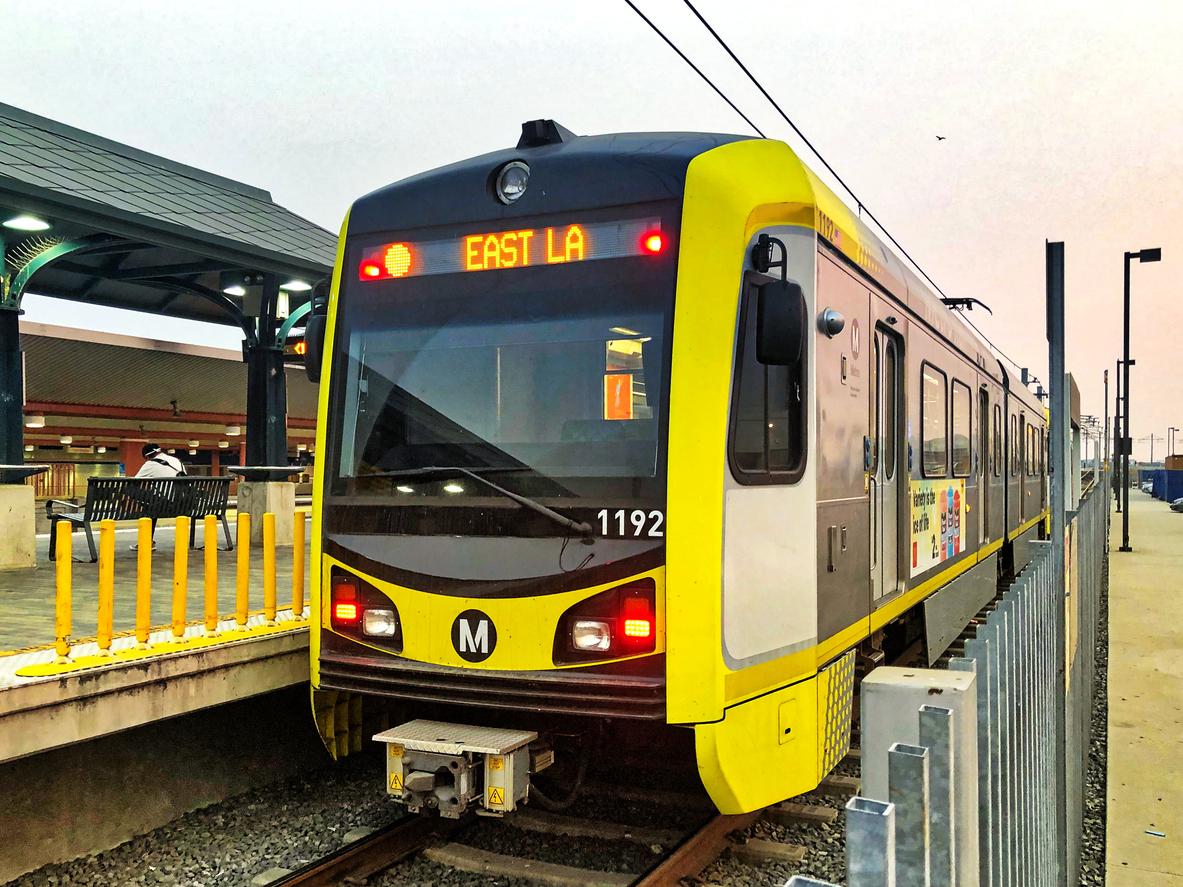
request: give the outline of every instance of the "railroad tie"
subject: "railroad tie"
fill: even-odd
[[[803,804],[787,801],[767,808],[764,813],[764,818],[773,823],[784,826],[796,824],[830,824],[835,822],[838,816],[838,809],[817,805]]]
[[[732,845],[731,852],[738,860],[746,864],[757,865],[776,863],[799,863],[804,857],[807,849],[803,846],[763,839],[753,838],[745,842]]]
[[[859,778],[839,775],[830,775],[821,780],[817,788],[818,792],[829,795],[850,797],[858,794],[861,784]]]
[[[458,870],[507,878],[518,878],[553,887],[627,887],[635,881],[636,874],[607,872],[575,867],[495,853],[456,843],[448,843],[425,849],[423,855],[432,861]]]
[[[593,838],[608,841],[624,841],[645,846],[659,845],[668,846],[677,845],[685,836],[683,832],[675,830],[641,826],[634,826],[599,820],[592,820],[558,814],[544,813],[524,807],[502,821],[506,826],[532,832],[582,838]]]

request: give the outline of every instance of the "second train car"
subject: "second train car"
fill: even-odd
[[[411,807],[505,813],[529,795],[531,775],[551,760],[555,737],[598,731],[626,748],[629,723],[690,734],[699,776],[720,812],[747,812],[813,788],[848,750],[856,672],[909,650],[939,655],[1008,575],[1023,567],[1046,510],[1045,410],[1009,367],[944,304],[780,141],[698,133],[574,135],[551,121],[531,121],[515,147],[428,171],[357,199],[342,227],[331,293],[316,302],[307,325],[309,370],[321,381],[313,537],[312,683],[318,723],[329,747],[341,755],[382,726],[391,758],[389,791]]]

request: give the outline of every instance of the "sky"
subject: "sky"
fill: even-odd
[[[1120,357],[1123,252],[1159,246],[1161,264],[1134,264],[1131,373],[1133,436],[1156,435],[1156,458],[1169,425],[1183,426],[1183,3],[697,1],[696,4],[843,178],[949,296],[976,296],[994,312],[971,317],[1002,351],[1046,380],[1044,241],[1065,241],[1068,365],[1082,390],[1082,411],[1103,416],[1102,373]],[[200,4],[73,0],[38,7],[36,16],[10,0],[0,58],[1,101],[164,156],[269,189],[278,202],[334,231],[355,197],[416,172],[515,143],[522,120],[551,116],[578,133],[679,130],[751,133],[747,126],[619,0],[472,2],[204,2]],[[816,168],[821,167],[679,0],[636,1],[769,136],[785,140]],[[30,297],[27,319],[234,347],[232,331]],[[1136,442],[1135,457],[1149,457],[1149,440]]]

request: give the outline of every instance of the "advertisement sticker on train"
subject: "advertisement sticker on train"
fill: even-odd
[[[965,549],[966,518],[965,479],[939,479],[935,480],[913,480],[910,484],[910,512],[911,576],[915,576],[954,558]]]

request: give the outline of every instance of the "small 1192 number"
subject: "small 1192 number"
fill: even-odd
[[[630,510],[620,509],[613,511],[602,509],[596,514],[602,536],[635,537],[643,537],[656,538],[663,537],[664,514],[657,509],[648,511],[641,509]]]

